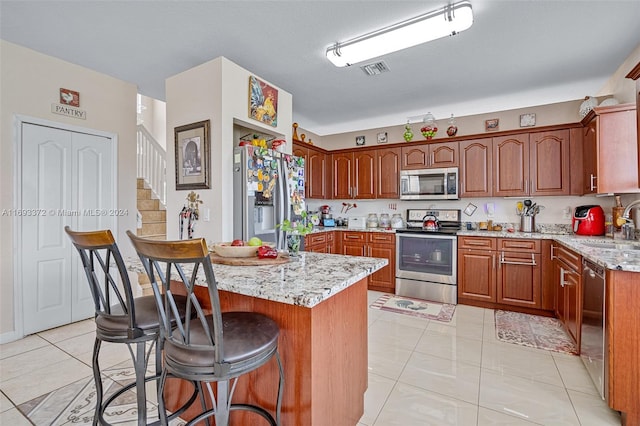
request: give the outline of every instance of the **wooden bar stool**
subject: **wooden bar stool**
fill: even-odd
[[[104,417],[106,410],[115,399],[125,392],[135,387],[137,401],[138,425],[147,425],[147,419],[145,382],[160,379],[162,370],[162,344],[159,315],[154,296],[134,297],[126,269],[121,254],[110,230],[103,230],[84,232],[73,231],[67,226],[65,230],[79,253],[95,305],[96,335],[92,360],[94,380],[96,389],[96,405],[93,424],[108,424]],[[126,344],[132,357],[136,380],[116,392],[103,402],[103,390],[99,359],[100,346],[103,341]],[[151,354],[155,347],[155,375],[146,377],[146,371]],[[197,397],[197,388],[185,406],[173,413],[170,418],[178,417]],[[185,314],[184,309],[179,309],[177,316],[184,319]],[[161,413],[158,423],[167,413]],[[146,347],[148,342],[152,342],[148,349]],[[180,300],[184,305],[184,296]]]
[[[177,241],[160,241],[140,238],[128,231],[129,236],[148,274],[162,317],[161,326],[165,337],[164,348],[164,363],[159,393],[160,414],[164,413],[164,401],[161,395],[168,375],[198,382],[202,393],[201,381],[205,383],[213,408],[206,410],[187,424],[192,425],[214,416],[216,426],[228,426],[230,410],[247,410],[263,417],[272,425],[279,425],[284,381],[283,371],[278,351],[279,326],[266,315],[250,312],[221,312],[218,290],[207,246],[204,239]],[[274,357],[280,370],[275,416],[264,408],[253,404],[231,403],[233,393],[239,377],[259,368]],[[207,285],[212,313],[205,312],[194,294],[197,278]],[[179,308],[195,316],[180,321],[172,332],[169,326],[172,320],[176,318]],[[186,299],[179,300],[175,294],[176,286],[187,293]],[[216,383],[215,395],[210,385]],[[159,292],[160,285],[165,289],[164,293]]]

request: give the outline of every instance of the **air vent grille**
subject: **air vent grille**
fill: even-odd
[[[383,61],[367,64],[360,67],[363,71],[363,72],[369,76],[377,75],[382,73],[389,72],[390,70],[386,63]]]

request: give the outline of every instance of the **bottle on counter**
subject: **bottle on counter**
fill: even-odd
[[[369,228],[376,228],[379,226],[379,222],[377,214],[373,213],[370,213],[367,218],[366,223],[366,227]]]
[[[620,196],[615,196],[615,200],[616,204],[612,209],[612,223],[615,228],[619,231],[621,229],[621,225],[618,225],[618,220],[622,215],[625,209],[622,205],[621,199]]]

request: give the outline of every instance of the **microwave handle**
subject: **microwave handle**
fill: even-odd
[[[408,179],[405,177],[401,177],[400,182],[400,194],[406,194],[408,191]]]

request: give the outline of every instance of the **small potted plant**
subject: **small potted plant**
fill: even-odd
[[[290,256],[297,256],[300,248],[301,238],[313,231],[313,224],[306,221],[307,216],[307,212],[303,210],[301,214],[301,220],[294,222],[286,219],[280,224],[275,226],[286,232],[287,246]]]

